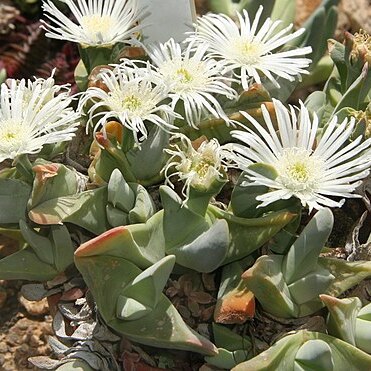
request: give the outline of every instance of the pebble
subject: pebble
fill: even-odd
[[[0,353],[6,353],[8,351],[8,347],[5,342],[1,342],[0,345]]]
[[[36,348],[41,345],[42,345],[42,341],[40,341],[40,340],[36,335],[32,335],[30,338],[29,342],[30,346]]]
[[[19,351],[25,354],[29,353],[29,346],[26,344],[22,344],[19,349]]]
[[[40,316],[48,313],[49,311],[48,303],[46,298],[43,299],[39,301],[30,301],[25,298],[21,295],[19,295],[19,301],[24,307],[29,314],[33,316]]]
[[[19,344],[20,343],[20,339],[18,335],[14,333],[10,333],[7,337],[6,340],[8,344],[12,346],[15,345]]]

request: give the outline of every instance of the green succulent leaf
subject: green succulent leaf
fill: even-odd
[[[218,368],[230,370],[238,364],[247,360],[251,358],[251,354],[248,353],[245,349],[241,349],[233,351],[228,350],[223,348],[218,348],[218,354],[214,356],[206,356],[205,361],[209,364]]]
[[[170,255],[165,257],[142,272],[123,290],[123,295],[134,299],[147,307],[154,309],[160,299],[164,288],[173,269],[176,259],[174,255]]]
[[[18,224],[20,220],[25,218],[26,212],[27,202],[31,193],[31,187],[26,183],[22,181],[13,179],[0,179],[0,224]]]
[[[128,152],[126,155],[132,171],[141,184],[146,185],[156,184],[163,179],[163,175],[161,172],[166,162],[166,155],[163,150],[168,146],[169,138],[169,134],[154,124],[154,127],[149,131],[147,139],[143,142],[141,144],[140,148],[135,148]]]
[[[108,187],[107,188],[108,192],[108,196],[107,198],[109,203],[113,204],[113,207],[118,208],[127,213],[133,208],[135,201],[135,194],[118,169],[115,169],[112,173],[108,183]]]
[[[195,270],[199,272],[211,272],[220,266],[225,259],[229,245],[229,238],[228,225],[225,220],[218,220],[206,231],[197,236],[191,243],[182,245],[175,248],[168,248],[167,253],[175,255],[178,264]]]
[[[331,347],[324,341],[320,339],[310,340],[303,344],[299,349],[296,354],[294,364],[294,370],[297,371],[322,370],[330,371],[334,370],[334,362]]]
[[[210,355],[218,354],[214,345],[200,335],[188,328],[179,314],[169,300],[162,293],[153,310],[139,319],[125,320],[117,317],[116,306],[125,289],[142,271],[132,263],[125,259],[108,255],[89,256],[89,254],[83,254],[77,250],[75,257],[75,261],[95,299],[99,310],[106,323],[116,331],[131,340],[151,346],[192,351]]]
[[[59,273],[53,265],[41,261],[34,252],[34,251],[27,247],[15,253],[0,260],[0,279],[5,280],[11,280],[15,279],[19,280],[42,281],[48,281],[56,277]]]
[[[207,215],[213,220],[218,219],[223,219],[227,221],[228,225],[230,242],[227,254],[223,264],[227,264],[234,261],[244,258],[252,253],[280,231],[284,227],[294,219],[296,215],[289,211],[285,210],[270,213],[265,216],[258,218],[239,218],[230,213],[211,205],[210,204]]]
[[[287,318],[296,317],[299,313],[299,309],[297,305],[293,300],[283,276],[281,267],[283,259],[283,256],[267,256],[265,255],[258,258],[253,266],[244,273],[242,277],[245,281],[247,286],[253,293],[264,309],[266,311],[278,317]]]
[[[367,278],[371,277],[371,261],[365,261],[349,262],[339,259],[328,258],[320,257],[318,261],[320,265],[326,269],[331,272],[335,279],[324,293],[336,297],[352,287],[358,284],[363,280]]]
[[[157,213],[144,224],[137,224],[126,226],[122,226],[111,229],[93,239],[92,239],[81,245],[74,255],[79,256],[95,256],[106,255],[123,258],[133,263],[144,270],[154,264],[164,257],[165,253],[164,248],[164,239],[162,229],[162,211]]]
[[[356,345],[355,336],[356,319],[362,305],[361,301],[358,297],[340,299],[324,294],[319,297],[329,310],[329,313],[327,319],[327,326],[329,334],[345,341],[354,346]]]
[[[341,340],[322,333],[312,332],[301,330],[296,333],[283,338],[267,350],[255,357],[234,367],[231,371],[266,371],[277,370],[281,371],[292,370],[337,370],[341,371],[352,370],[366,370],[371,368],[371,356],[364,352]]]
[[[284,259],[282,267],[283,274],[287,283],[290,284],[305,276],[316,269],[317,265],[318,257],[326,242],[332,230],[333,224],[333,216],[330,209],[320,209],[311,220],[297,239],[288,252]]]
[[[37,160],[32,168],[35,175],[31,197],[29,201],[29,210],[46,201],[60,197],[75,195],[79,189],[79,177],[76,171],[69,168],[61,164],[48,162],[41,160]]]
[[[318,293],[327,291],[326,290],[334,280],[334,276],[328,272],[329,271],[318,266],[318,268],[314,271],[288,285],[289,290],[292,297],[295,302],[300,305],[318,297]]]
[[[93,190],[89,190],[75,195],[55,198],[44,202],[38,205],[29,211],[29,216],[32,221],[41,225],[59,224],[64,222],[68,222],[79,226],[97,235],[104,232],[110,228],[106,216],[107,192],[107,187],[105,186]]]
[[[370,337],[371,331],[371,303],[361,308],[357,316],[355,327],[355,336],[356,346],[360,349],[368,353],[371,353],[371,335]]]

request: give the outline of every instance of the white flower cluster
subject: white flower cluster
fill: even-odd
[[[168,129],[173,128],[171,119],[181,116],[191,127],[197,127],[200,121],[208,115],[230,122],[220,103],[220,98],[237,99],[238,95],[234,87],[240,85],[245,89],[249,88],[253,82],[261,83],[260,73],[275,82],[273,75],[292,80],[301,73],[305,73],[310,61],[302,56],[311,52],[310,47],[276,51],[303,33],[304,28],[291,34],[292,25],[279,32],[275,32],[280,22],[267,19],[258,31],[258,24],[262,10],[260,7],[251,27],[248,12],[238,15],[239,25],[225,15],[207,15],[199,19],[194,32],[190,34],[184,46],[171,39],[163,44],[149,46],[147,50],[150,62],[146,67],[137,67],[139,72],[131,73],[126,62],[116,67],[113,73],[108,71],[101,74],[102,80],[106,82],[111,90],[107,93],[101,92],[94,88],[88,89],[82,101],[87,102],[92,98],[95,103],[90,110],[90,117],[101,116],[96,128],[104,123],[110,117],[120,120],[122,124],[134,132],[136,139],[139,133],[146,138],[147,132],[145,125],[146,120]],[[78,23],[73,23],[50,1],[44,1],[43,7],[46,15],[56,26],[43,23],[48,32],[46,36],[78,42],[84,47],[91,46],[109,47],[118,42],[131,43],[141,26],[140,22],[145,16],[145,10],[141,9],[135,0],[108,1],[98,0],[78,0],[76,5],[72,0],[64,0]],[[133,86],[140,86],[134,104],[128,104],[129,93],[125,90],[127,85],[133,90]],[[170,100],[171,113],[163,104],[161,96]],[[166,125],[163,120],[170,120]]]
[[[79,124],[78,118],[81,116],[73,110],[70,106],[72,99],[70,95],[70,88],[66,85],[55,85],[53,77],[46,79],[37,79],[34,81],[23,79],[19,81],[10,78],[6,83],[1,84],[0,101],[0,163],[6,159],[13,159],[22,154],[31,154],[38,153],[45,144],[57,143],[71,140]]]
[[[121,64],[102,70],[98,77],[106,88],[91,87],[80,95],[79,112],[88,109],[89,122],[94,123],[96,130],[114,118],[132,132],[138,143],[148,135],[148,124],[154,124],[169,132],[175,131],[184,119],[192,128],[197,128],[200,121],[210,116],[230,122],[220,102],[228,100],[236,100],[241,89],[248,90],[253,83],[263,83],[266,79],[278,86],[277,77],[291,81],[305,72],[311,61],[303,56],[311,53],[310,47],[288,49],[287,45],[304,33],[304,28],[291,33],[292,27],[279,28],[280,21],[265,20],[259,28],[262,6],[253,20],[246,11],[237,15],[237,23],[226,15],[208,14],[200,18],[183,45],[172,40],[147,47],[149,62],[123,60]],[[184,183],[183,194],[188,197],[190,187],[206,189],[226,174],[226,158],[247,174],[246,185],[265,185],[269,191],[257,197],[263,207],[279,200],[295,197],[311,210],[326,207],[341,207],[345,197],[357,197],[353,191],[370,172],[371,162],[370,150],[371,139],[350,139],[355,125],[354,120],[338,123],[336,116],[330,120],[321,137],[317,138],[318,120],[316,116],[311,119],[307,108],[300,102],[300,108],[286,108],[280,101],[273,100],[278,128],[274,126],[266,106],[261,107],[265,123],[264,127],[245,112],[240,112],[251,124],[254,129],[236,130],[232,132],[233,138],[243,143],[232,143],[221,147],[216,139],[204,142],[195,149],[187,136],[176,134],[172,146],[165,151],[171,156],[164,170],[167,179],[176,174]],[[0,161],[26,153],[38,153],[44,144],[71,140],[77,127],[79,114],[70,107],[71,99],[68,86],[56,86],[51,76],[48,80],[16,81],[1,85],[0,116]],[[112,48],[116,43],[137,44],[145,14],[138,4],[138,0],[62,0],[70,9],[75,21],[68,18],[49,0],[43,0],[44,14],[52,24],[42,21],[48,37],[77,42],[83,48],[92,47]],[[250,164],[265,164],[272,172],[256,172]]]
[[[298,116],[294,107],[286,108],[281,102],[274,100],[275,113],[277,118],[278,130],[274,126],[265,105],[261,107],[265,122],[265,128],[252,117],[245,113],[243,114],[253,126],[255,130],[248,128],[244,131],[236,130],[231,135],[243,143],[230,145],[231,157],[239,168],[246,171],[248,180],[245,185],[263,185],[269,188],[268,192],[256,198],[261,202],[260,207],[266,206],[276,201],[293,197],[299,198],[303,206],[308,206],[309,210],[327,207],[341,207],[344,202],[344,198],[361,197],[353,193],[360,184],[362,179],[369,175],[371,167],[371,138],[362,142],[362,135],[350,142],[350,138],[355,127],[355,119],[345,120],[339,124],[336,115],[331,119],[320,139],[316,140],[318,125],[318,119],[315,114],[312,121],[306,107],[301,103]],[[276,176],[267,173],[261,173],[248,166],[255,163],[270,165]],[[340,201],[335,201],[331,197],[341,197]]]

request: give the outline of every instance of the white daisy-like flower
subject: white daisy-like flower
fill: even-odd
[[[188,41],[208,44],[211,57],[219,59],[224,65],[224,74],[232,70],[241,80],[242,85],[245,90],[249,88],[251,79],[261,84],[261,74],[265,76],[277,86],[279,86],[273,75],[292,81],[300,74],[307,74],[306,69],[312,60],[300,57],[312,52],[311,47],[297,48],[290,50],[276,51],[281,47],[298,37],[306,30],[302,28],[291,34],[292,24],[282,30],[275,32],[281,21],[273,21],[268,17],[258,31],[258,25],[263,9],[262,5],[258,10],[251,25],[249,15],[245,9],[242,15],[237,12],[239,27],[231,18],[222,14],[207,14],[199,19],[194,33],[189,36]]]
[[[105,47],[109,47],[119,42],[129,43],[134,33],[140,29],[138,22],[143,15],[143,11],[139,6],[137,0],[59,0],[68,6],[76,20],[76,24],[58,9],[51,0],[44,0],[42,5],[45,15],[54,25],[48,23],[42,20],[43,28],[47,31],[46,36],[52,38],[71,41],[78,43],[85,47],[92,47],[96,46]]]
[[[142,134],[145,139],[148,133],[146,123],[149,122],[158,126],[167,131],[177,128],[172,123],[175,117],[179,117],[168,104],[164,104],[164,100],[168,97],[168,91],[164,85],[160,84],[155,85],[151,78],[151,74],[147,73],[147,69],[137,67],[129,61],[116,66],[113,70],[105,70],[98,75],[107,89],[106,91],[96,87],[90,87],[82,96],[80,100],[79,109],[82,110],[87,102],[94,101],[88,112],[90,122],[97,118],[99,118],[95,126],[94,132],[100,127],[104,127],[108,119],[117,119],[124,126],[133,132],[134,138],[138,143],[138,134]]]
[[[171,177],[176,176],[184,183],[182,193],[185,197],[186,202],[188,198],[190,187],[203,191],[207,191],[215,181],[222,181],[226,179],[226,167],[224,161],[224,151],[218,140],[214,138],[209,141],[205,140],[197,146],[194,146],[188,137],[183,134],[175,134],[171,139],[171,143],[170,148],[163,150],[171,156],[164,168],[166,183],[172,187],[174,187],[170,180]]]
[[[218,101],[214,95],[218,94],[226,97],[230,99],[237,99],[237,94],[234,89],[227,85],[231,81],[222,76],[222,72],[223,66],[212,59],[206,59],[205,56],[207,49],[207,45],[201,44],[194,48],[191,42],[183,52],[179,43],[175,43],[174,39],[170,39],[168,42],[154,46],[149,51],[149,57],[157,68],[158,76],[169,88],[172,101],[172,107],[175,108],[178,102],[182,101],[184,105],[185,120],[194,128],[208,112],[217,118],[221,118],[228,122],[229,120]]]
[[[36,91],[43,91],[43,93],[38,99],[34,100],[33,104],[37,104],[41,98],[43,100],[43,104],[54,98],[57,94],[61,98],[67,99],[70,103],[70,96],[71,92],[70,88],[70,84],[60,85],[55,85],[54,74],[56,69],[53,69],[51,76],[46,79],[42,78],[36,78],[33,80],[27,80],[24,89],[24,94],[23,98],[25,108],[29,103],[29,102],[34,96]]]
[[[0,111],[0,162],[6,159],[13,159],[19,155],[24,154],[34,154],[39,152],[45,144],[57,143],[71,140],[75,134],[74,133],[77,129],[79,115],[69,107],[72,100],[70,96],[64,93],[53,95],[61,88],[50,86],[51,80],[38,79],[34,83],[23,79],[21,81],[9,80],[5,83],[1,84]]]
[[[273,100],[277,118],[278,130],[278,135],[267,110],[263,104],[262,108],[266,129],[248,114],[241,112],[251,123],[255,130],[239,131],[233,131],[231,135],[246,145],[233,144],[234,159],[240,168],[247,172],[248,185],[264,185],[270,189],[267,193],[257,197],[261,207],[268,205],[276,201],[293,197],[299,198],[303,206],[308,206],[310,210],[325,207],[342,207],[345,198],[358,197],[353,192],[370,172],[371,164],[371,139],[362,142],[361,136],[352,141],[348,141],[355,126],[355,121],[353,117],[349,122],[346,118],[342,123],[338,124],[336,115],[331,119],[321,138],[316,142],[318,119],[316,114],[311,122],[308,110],[301,102],[298,118],[294,106],[289,110],[279,101]],[[270,165],[275,170],[276,176],[259,173],[248,167],[253,163],[257,163]],[[331,197],[340,197],[341,201],[336,201]]]

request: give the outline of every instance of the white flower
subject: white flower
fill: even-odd
[[[37,104],[41,98],[43,101],[41,106],[58,95],[60,99],[63,98],[71,102],[70,93],[71,93],[69,84],[61,85],[56,85],[53,77],[56,69],[53,69],[50,77],[46,79],[40,78],[35,78],[35,80],[27,80],[25,83],[23,99],[24,101],[24,107],[26,107],[31,99],[36,95],[36,97],[39,91],[43,91],[43,94],[34,100],[33,104]]]
[[[90,122],[99,117],[94,130],[96,131],[99,126],[104,126],[108,119],[114,118],[120,121],[122,125],[132,131],[136,141],[138,141],[138,134],[142,134],[146,138],[148,133],[145,122],[147,121],[156,125],[167,131],[176,127],[172,125],[173,118],[179,117],[172,109],[169,105],[162,103],[168,96],[168,92],[165,86],[160,84],[156,86],[151,80],[151,76],[145,68],[140,68],[128,61],[116,66],[113,70],[106,70],[100,73],[98,76],[106,86],[108,91],[95,87],[88,88],[80,100],[80,109],[82,109],[88,101],[92,100],[94,103],[89,110]]]
[[[229,121],[221,106],[214,95],[219,94],[230,99],[237,98],[237,94],[231,87],[227,85],[227,79],[221,75],[222,66],[214,60],[210,59],[205,60],[205,55],[207,48],[206,44],[201,44],[192,51],[193,47],[192,43],[182,52],[180,44],[175,42],[173,38],[157,47],[153,46],[149,52],[149,57],[157,68],[159,78],[169,87],[171,100],[173,109],[180,100],[184,103],[185,118],[191,126],[196,127],[204,115],[209,113],[216,117]]]
[[[76,20],[76,24],[72,21],[57,8],[51,0],[44,0],[43,5],[44,14],[56,27],[43,21],[43,28],[47,31],[46,36],[52,38],[63,40],[67,40],[78,43],[85,47],[90,46],[102,46],[107,47],[119,42],[128,43],[134,32],[139,31],[138,21],[142,15],[142,10],[138,7],[138,0],[59,0],[68,6]]]
[[[273,21],[269,18],[265,20],[264,24],[257,30],[263,8],[261,5],[251,25],[248,13],[244,10],[242,15],[238,13],[239,27],[231,18],[221,14],[208,14],[200,18],[196,27],[196,31],[189,37],[189,41],[201,43],[205,42],[209,45],[210,55],[221,60],[225,67],[224,72],[239,71],[243,89],[248,90],[251,78],[261,84],[261,74],[263,74],[277,86],[279,86],[272,74],[293,81],[296,75],[308,73],[305,69],[312,60],[298,57],[311,52],[311,48],[307,47],[275,52],[277,49],[301,35],[306,29],[300,29],[290,35],[293,24],[275,33],[277,27],[282,21]]]
[[[181,181],[185,183],[182,192],[187,201],[189,193],[191,187],[201,190],[207,191],[215,181],[221,181],[225,179],[225,175],[226,167],[224,163],[224,152],[218,141],[214,138],[209,141],[205,140],[196,149],[188,137],[182,134],[175,134],[170,140],[175,144],[171,144],[171,148],[163,150],[171,155],[164,168],[166,183],[173,187],[170,178],[177,175]],[[168,175],[170,168],[172,173]]]
[[[72,110],[69,106],[72,100],[67,91],[56,95],[59,90],[66,87],[56,86],[52,85],[53,78],[46,80],[38,79],[34,82],[23,80],[19,81],[13,80],[7,80],[8,86],[5,83],[1,84],[0,111],[0,162],[6,159],[13,159],[19,155],[24,154],[34,154],[39,152],[45,144],[57,143],[71,140],[79,124],[77,121],[79,115]]]
[[[267,129],[263,128],[257,121],[246,113],[241,113],[251,122],[255,130],[239,131],[233,131],[231,136],[244,142],[246,146],[239,144],[234,144],[235,160],[241,169],[246,170],[250,185],[263,185],[269,187],[270,191],[256,198],[263,203],[258,206],[262,207],[281,199],[299,198],[303,206],[308,205],[310,210],[325,207],[341,207],[345,200],[335,201],[331,197],[359,197],[352,192],[361,184],[361,180],[369,174],[371,165],[371,155],[370,151],[371,139],[362,142],[362,137],[349,141],[355,125],[354,119],[344,121],[338,125],[336,115],[332,118],[317,144],[316,137],[318,125],[318,119],[315,115],[312,122],[305,106],[301,103],[298,119],[294,108],[286,109],[283,104],[275,99],[274,106],[276,111],[278,130],[277,134],[266,107],[262,105],[262,111]],[[272,166],[276,173],[276,177],[258,173],[247,167],[253,163],[260,163]]]

